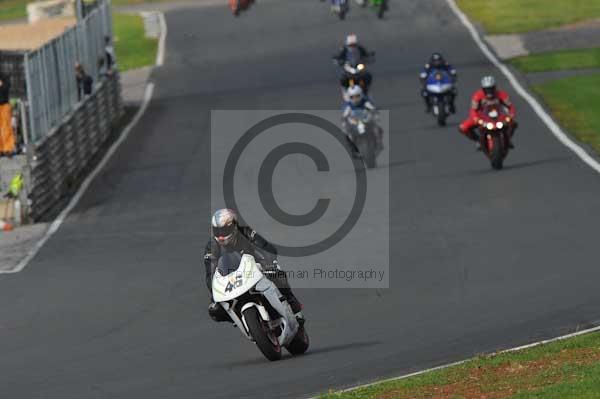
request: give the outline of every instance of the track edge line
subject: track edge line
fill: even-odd
[[[147,82],[145,89],[143,103],[131,122],[126,126],[117,140],[110,147],[100,162],[88,176],[84,180],[73,197],[69,202],[67,206],[50,225],[48,229],[41,238],[26,254],[24,258],[18,262],[14,268],[6,270],[0,270],[0,274],[13,274],[21,272],[33,259],[46,243],[58,230],[64,222],[69,214],[78,203],[89,187],[92,182],[108,162],[112,156],[129,135],[144,114],[152,99],[155,87],[154,82]],[[166,46],[167,26],[164,14],[163,12],[158,12],[161,29],[156,59],[154,68],[163,66],[166,52]]]
[[[489,48],[480,34],[466,15],[457,5],[455,0],[445,0],[455,15],[467,29],[475,42],[483,53],[494,66],[499,69],[520,96],[527,101],[533,110],[556,138],[561,143],[578,156],[581,160],[598,173],[600,173],[600,163],[591,155],[571,138],[553,119],[540,104],[523,86],[505,64],[500,61]]]

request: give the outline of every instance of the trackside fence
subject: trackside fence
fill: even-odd
[[[105,37],[112,38],[112,27],[110,1],[102,1],[73,27],[38,49],[25,54],[25,79],[27,83],[28,114],[29,118],[28,138],[30,143],[38,143],[50,134],[62,121],[67,114],[72,111],[79,100],[78,90],[74,70],[77,63],[83,66],[87,74],[91,76],[95,83],[99,81],[103,72],[102,63],[104,59]]]
[[[23,59],[26,94],[24,99],[26,112],[25,125],[27,167],[23,170],[25,185],[23,207],[26,211],[25,219],[39,220],[50,211],[54,211],[82,180],[91,164],[105,146],[114,128],[124,114],[119,73],[115,70],[110,72],[105,65],[106,54],[105,41],[107,37],[112,42],[111,0],[85,1],[85,13],[80,13],[77,24],[40,48],[24,54]],[[81,64],[94,83],[92,92],[89,96],[79,92],[75,72],[75,64]]]

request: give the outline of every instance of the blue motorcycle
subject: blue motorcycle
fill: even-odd
[[[425,88],[432,110],[434,116],[437,120],[438,126],[445,126],[448,115],[452,113],[451,106],[455,95],[454,80],[450,74],[446,70],[440,69],[433,69],[426,78]]]

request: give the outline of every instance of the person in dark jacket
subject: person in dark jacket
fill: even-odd
[[[221,256],[229,252],[243,253],[253,255],[256,260],[263,268],[263,273],[268,278],[273,281],[287,301],[297,318],[303,318],[301,312],[302,306],[293,293],[285,275],[277,263],[277,251],[274,246],[248,226],[239,226],[236,212],[230,209],[220,209],[214,213],[211,222],[213,236],[206,245],[204,257],[206,282],[211,302],[208,309],[210,317],[217,321],[230,321],[229,317],[223,308],[214,302],[212,295],[212,279]]]
[[[78,62],[75,67],[77,84],[78,92],[78,100],[81,101],[84,96],[92,95],[93,85],[93,81],[92,77],[88,75],[85,71],[84,67]]]

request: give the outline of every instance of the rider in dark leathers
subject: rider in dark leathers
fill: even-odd
[[[237,221],[237,216],[234,211],[227,209],[221,209],[216,212],[212,219],[213,235],[205,247],[204,261],[206,282],[211,302],[209,306],[209,315],[216,321],[230,321],[229,317],[222,307],[214,302],[212,295],[212,277],[218,265],[219,258],[227,252],[243,253],[252,255],[263,268],[263,274],[268,278],[273,281],[290,305],[294,314],[301,318],[302,305],[292,292],[285,273],[281,269],[277,262],[277,251],[274,246],[248,226],[240,226]],[[220,235],[219,229],[230,229],[224,236]]]
[[[349,61],[354,61],[360,63],[366,64],[369,59],[370,55],[366,48],[358,44],[357,36],[354,33],[347,36],[345,44],[334,58],[340,66]],[[372,82],[372,75],[367,71],[363,71],[360,76],[364,83],[363,91],[367,92]],[[349,85],[349,76],[343,69],[340,78],[340,83],[343,89],[347,89]]]

